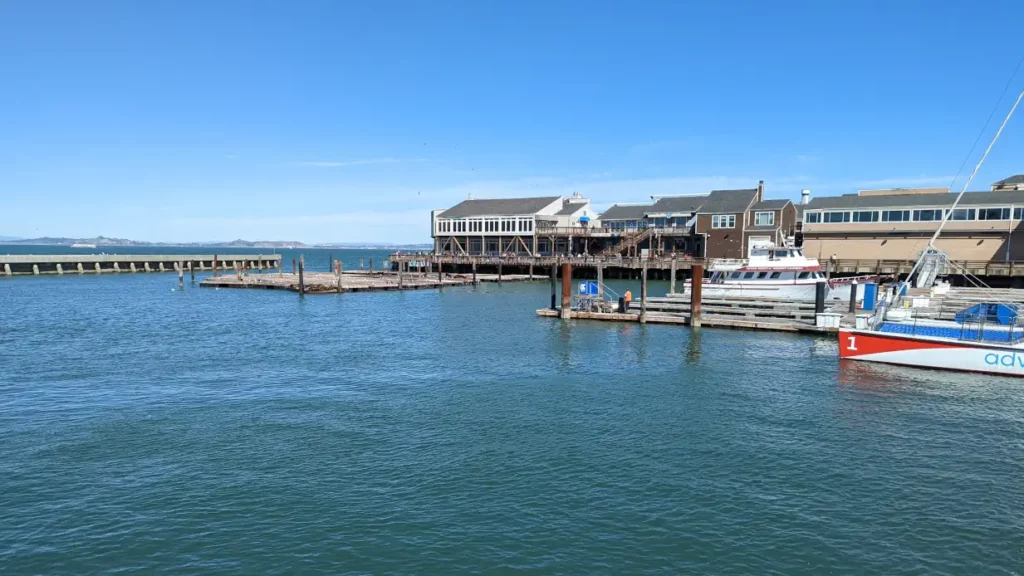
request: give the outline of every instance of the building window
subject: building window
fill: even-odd
[[[805,215],[805,223],[818,223],[821,221],[822,213],[818,212],[806,212]]]
[[[921,222],[934,221],[941,221],[943,217],[943,210],[939,209],[930,209],[926,210],[913,210],[913,220]]]
[[[857,211],[852,213],[852,221],[862,223],[877,222],[879,218],[878,211]]]
[[[1010,216],[1010,208],[983,208],[978,210],[978,220],[1008,220]]]
[[[959,221],[976,220],[976,209],[954,209],[951,214],[949,218],[951,220]]]
[[[775,222],[775,212],[771,211],[769,212],[756,212],[754,226],[773,226]]]
[[[911,214],[911,210],[891,210],[887,211],[882,211],[882,222],[903,222],[910,221]]]
[[[1014,208],[1013,213],[1013,219],[1016,220],[1021,220],[1024,215],[1024,208]]]
[[[735,228],[735,215],[729,214],[731,215],[712,215],[712,228],[714,229]]]
[[[825,212],[823,215],[823,223],[839,223],[850,222],[850,212]]]

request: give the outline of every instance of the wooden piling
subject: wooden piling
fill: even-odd
[[[360,270],[361,271],[365,270],[364,269],[364,260],[361,258],[359,262]]]
[[[858,283],[854,280],[851,285],[851,294],[849,302],[849,313],[855,313],[856,311],[857,295]]]
[[[550,307],[553,311],[557,309],[556,302],[556,288],[557,266],[553,264],[551,267],[549,279],[550,283]]]
[[[292,274],[295,275],[297,272],[297,261],[294,257],[292,262],[293,266],[293,270]]]
[[[532,281],[534,278],[534,266],[532,262],[529,265],[529,279]]]
[[[369,258],[369,270],[372,274],[373,271],[373,257]]]
[[[472,281],[474,285],[478,284],[477,269],[477,264],[475,260],[474,260],[472,264]]]
[[[647,259],[642,259],[641,282],[640,296],[641,300],[641,311],[639,317],[639,321],[641,324],[645,324],[647,320],[647,282],[648,272]]]
[[[691,267],[691,287],[690,310],[690,326],[693,328],[700,328],[702,322],[701,317],[702,287],[703,283],[704,269],[703,264],[694,263]]]
[[[188,266],[190,274],[190,280],[194,285],[195,279],[195,275],[193,263],[189,260]]]
[[[497,267],[498,276],[497,278],[499,285],[502,281],[502,263],[500,262],[498,264],[498,269]]]
[[[598,300],[603,300],[604,293],[603,278],[603,262],[598,260],[597,265],[597,287],[598,295],[597,293]]]
[[[340,260],[335,260],[334,262],[335,272],[337,276],[337,292],[340,293],[343,291],[342,280],[343,272],[343,268]]]
[[[301,297],[305,294],[304,277],[304,255],[300,255],[298,265],[299,287],[299,293]]]
[[[335,270],[336,266],[335,265],[335,261],[333,258],[333,254],[329,252],[328,267],[328,272],[336,271]]]
[[[402,288],[404,283],[404,272],[405,262],[399,258],[398,263],[398,284],[399,288]]]
[[[572,282],[572,264],[567,261],[562,264],[562,294],[561,317],[564,320],[571,318],[571,304]]]
[[[675,291],[677,269],[677,262],[675,257],[671,258],[670,273],[670,279],[669,293],[674,295]]]
[[[183,267],[179,265],[178,269],[179,289],[179,290],[183,290],[183,282],[184,272]]]
[[[439,288],[443,286],[443,265],[439,260],[437,268],[437,276]]]
[[[212,273],[213,277],[216,277],[218,273],[218,257],[215,253],[212,264]]]

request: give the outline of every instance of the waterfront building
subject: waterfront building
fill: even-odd
[[[911,188],[907,189],[868,190],[840,196],[815,198],[803,207],[800,237],[805,252],[809,257],[868,260],[914,260],[927,244],[957,196],[946,188]],[[1024,214],[1024,176],[1014,176],[992,184],[990,191],[966,192],[957,208],[953,211],[936,246],[954,260],[999,262],[1024,259],[1024,230],[1020,229]]]
[[[557,196],[507,199],[468,199],[446,210],[432,211],[431,226],[435,254],[487,255],[533,255],[553,252],[549,241],[541,236],[556,233],[571,234],[573,230],[581,231],[589,227],[597,215],[590,206],[590,200],[576,194],[567,199]]]
[[[797,208],[788,200],[764,200],[763,180],[756,188],[732,190],[714,190],[704,195],[654,196],[649,204],[614,204],[599,216],[594,212],[589,200],[576,194],[569,198],[551,197],[484,200],[467,200],[446,210],[436,210],[431,216],[435,252],[439,254],[540,256],[545,255],[638,255],[644,248],[661,255],[672,254],[702,258],[746,258],[753,245],[771,243],[782,245],[794,234],[797,221]]]

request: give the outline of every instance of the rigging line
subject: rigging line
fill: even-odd
[[[976,138],[964,160],[950,184],[951,189],[960,175],[973,153],[979,141],[980,141],[1004,97],[1024,61],[1024,57],[1022,55],[999,97],[993,107],[987,119]]]
[[[941,233],[966,191],[968,187],[980,169],[1005,127],[1024,97],[1024,90],[1022,90],[1009,112],[1005,118],[977,164],[954,201],[950,208],[946,211],[943,219],[908,276],[908,282],[913,275],[919,268],[930,250],[937,250],[934,245],[935,241]]]

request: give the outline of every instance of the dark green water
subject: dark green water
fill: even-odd
[[[547,574],[1017,574],[1024,564],[1024,401],[1020,381],[836,362],[837,346],[829,339],[706,329],[695,336],[684,328],[554,321],[533,316],[549,297],[545,283],[307,297],[278,292],[177,288],[175,275],[136,275],[0,279],[0,574],[170,573]]]

